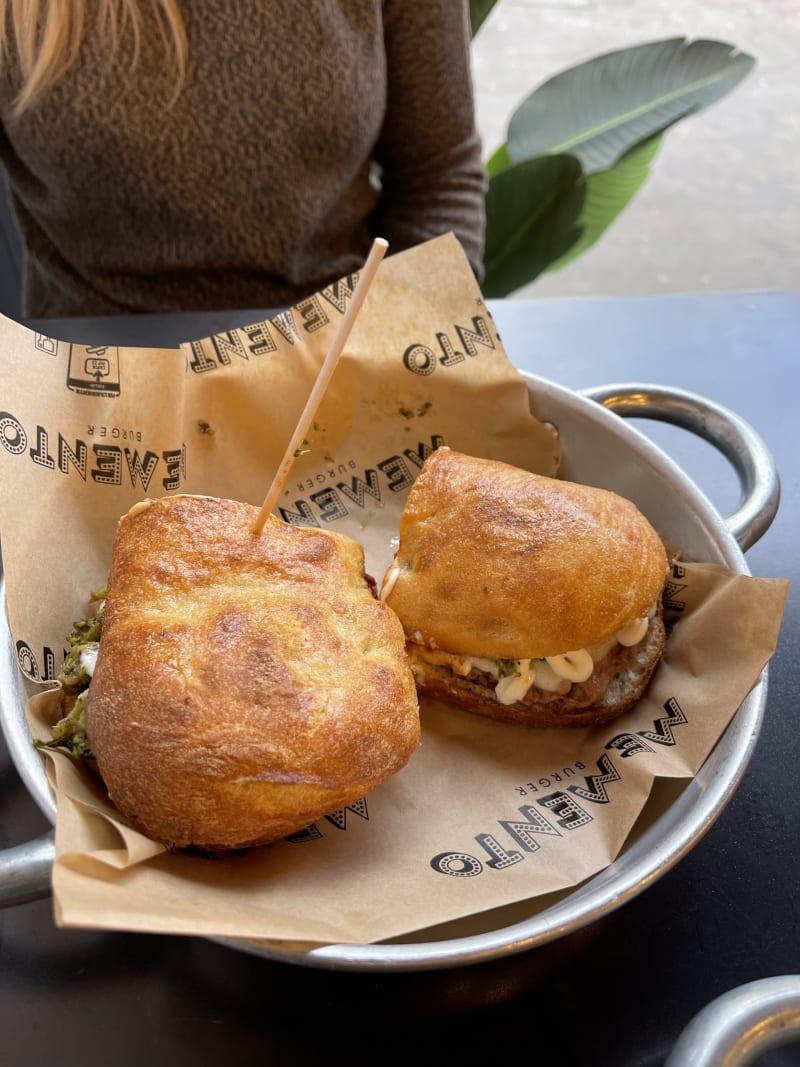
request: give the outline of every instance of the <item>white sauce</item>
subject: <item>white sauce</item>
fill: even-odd
[[[151,506],[154,501],[147,499],[134,504],[127,513],[127,517],[132,517],[145,510]]]
[[[535,683],[536,687],[545,691],[561,693],[562,695],[567,693],[571,687],[571,683],[557,674],[547,660],[537,660],[536,664]]]
[[[532,660],[522,660],[517,663],[519,673],[505,675],[500,678],[495,688],[495,692],[499,702],[505,705],[514,703],[522,699],[535,682],[537,670]]]
[[[546,661],[556,675],[572,683],[580,683],[587,680],[593,672],[594,664],[592,657],[586,649],[575,650],[556,656],[546,657]]]
[[[625,647],[629,647],[634,645],[641,641],[647,630],[650,620],[646,617],[633,620],[615,634],[616,640]]]
[[[81,668],[90,677],[92,677],[95,667],[99,648],[99,644],[95,642],[88,642],[81,648],[79,660]]]
[[[383,602],[389,596],[399,576],[400,570],[398,563],[394,563],[385,574],[380,592],[380,598]]]
[[[545,691],[567,693],[573,683],[578,684],[587,680],[594,670],[594,662],[603,659],[617,643],[629,648],[643,639],[656,609],[655,604],[646,617],[634,619],[624,626],[606,641],[581,649],[542,659],[526,659],[507,661],[509,669],[501,675],[498,661],[488,658],[460,655],[418,647],[416,652],[421,658],[435,665],[448,666],[457,676],[466,677],[473,668],[483,671],[497,680],[495,691],[498,701],[505,705],[512,704],[524,698],[532,685]],[[384,599],[397,580],[399,569],[395,564],[387,573],[381,595]]]

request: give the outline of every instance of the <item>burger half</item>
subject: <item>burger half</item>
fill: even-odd
[[[381,597],[400,617],[418,690],[487,717],[533,726],[584,726],[611,720],[632,708],[643,694],[665,645],[660,599],[669,563],[660,537],[631,501],[606,490],[536,475],[497,461],[475,458],[442,447],[428,457],[410,493],[401,519],[397,553],[382,582]]]
[[[395,615],[378,599],[375,584],[365,573],[363,548],[351,538],[316,529],[293,527],[272,517],[259,536],[251,531],[259,509],[246,504],[207,497],[177,496],[137,504],[120,521],[113,546],[99,647],[85,702],[86,734],[100,773],[116,806],[145,834],[170,846],[219,851],[269,843],[304,828],[316,819],[362,797],[405,765],[419,743],[419,715],[414,681],[405,656],[403,632]]]

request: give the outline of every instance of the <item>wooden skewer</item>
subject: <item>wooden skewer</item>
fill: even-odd
[[[296,457],[335,369],[343,349],[374,276],[388,246],[388,242],[382,238],[376,238],[366,261],[361,271],[348,308],[342,320],[329,352],[326,356],[303,411],[253,527],[254,534],[260,534],[276,503],[292,465]]]

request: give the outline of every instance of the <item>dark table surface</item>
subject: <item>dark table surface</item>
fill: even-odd
[[[57,930],[49,898],[0,912],[0,1063],[69,1067],[214,1064],[369,1062],[413,1056],[456,1063],[526,1063],[613,1067],[661,1064],[686,1023],[711,999],[748,981],[800,971],[800,896],[798,886],[800,723],[800,592],[800,438],[796,418],[800,388],[800,295],[783,291],[701,295],[490,302],[508,353],[519,367],[573,388],[627,381],[650,382],[692,390],[733,409],[761,433],[776,459],[783,483],[780,510],[770,530],[746,555],[754,575],[791,579],[779,646],[771,665],[767,709],[759,743],[738,791],[711,829],[684,859],[629,903],[578,932],[528,952],[472,966],[419,973],[361,973],[326,971],[272,962],[202,939]],[[40,323],[50,336],[86,343],[175,344],[265,317],[255,310],[196,316]],[[692,476],[724,515],[734,510],[739,496],[737,478],[710,446],[674,427],[640,424]],[[46,829],[46,822],[25,791],[0,741],[0,787],[4,799],[0,846],[14,845]],[[796,1044],[768,1052],[759,1063],[775,1066],[800,1063]]]

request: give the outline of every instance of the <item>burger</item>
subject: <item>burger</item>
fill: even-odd
[[[420,742],[417,694],[404,649],[404,635],[396,616],[378,599],[376,583],[365,573],[363,547],[349,537],[309,527],[294,527],[271,516],[260,535],[252,532],[259,509],[241,502],[183,495],[137,503],[118,523],[101,615],[101,632],[85,631],[97,640],[77,644],[73,658],[92,679],[79,697],[85,722],[84,755],[92,757],[114,803],[136,829],[170,847],[222,851],[266,844],[301,830],[320,817],[361,798],[404,766]]]
[[[660,601],[669,562],[660,536],[632,502],[614,492],[535,474],[495,460],[471,457],[442,446],[427,458],[410,492],[401,518],[397,553],[382,582],[381,598],[400,618],[418,691],[490,718],[536,727],[587,726],[611,720],[632,708],[641,697],[663,652],[665,635]]]

